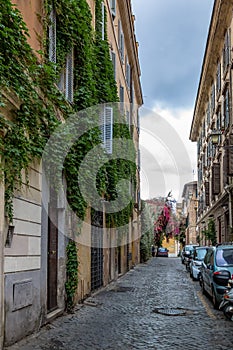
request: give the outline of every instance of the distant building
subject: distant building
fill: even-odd
[[[194,181],[188,183],[184,185],[182,196],[182,212],[183,216],[185,219],[185,244],[196,244],[198,239],[196,230],[197,212],[197,207],[198,203],[197,196],[197,183],[198,182]]]

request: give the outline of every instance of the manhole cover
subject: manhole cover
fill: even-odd
[[[175,308],[156,308],[158,309],[154,309],[153,312],[158,313],[169,316],[182,316],[187,314],[187,311],[183,309]]]
[[[112,289],[111,290],[111,291],[118,292],[122,292],[133,291],[134,289],[133,287],[121,286],[117,286]]]

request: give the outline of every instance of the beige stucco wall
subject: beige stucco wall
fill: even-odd
[[[28,174],[28,186],[26,183],[25,173],[23,176],[23,181],[22,191],[15,192],[14,205],[14,217],[13,222],[14,230],[14,234],[11,247],[4,248],[5,261],[4,262],[4,273],[10,273],[18,271],[24,271],[40,269],[41,249],[40,243],[41,233],[41,166],[37,163],[33,163],[29,169]]]
[[[27,25],[27,27],[29,30],[30,38],[29,36],[28,41],[30,45],[35,51],[43,49],[42,48],[43,32],[43,28],[42,23],[39,18],[42,18],[42,16],[43,0],[15,0],[13,2],[21,13],[24,21]]]

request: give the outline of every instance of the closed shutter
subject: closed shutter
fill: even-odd
[[[112,50],[111,52],[111,57],[113,68],[114,76],[115,81],[116,79],[116,55]]]
[[[66,80],[65,95],[67,100],[72,103],[73,101],[73,74],[74,66],[73,49],[71,49],[71,50],[68,54],[66,60]]]
[[[118,20],[118,44],[121,60],[124,61],[124,33],[123,35],[122,25],[120,20]]]
[[[120,111],[123,116],[124,113],[124,87],[122,86],[120,86]]]
[[[100,127],[101,137],[101,141],[104,148],[105,146],[105,137],[106,139],[105,134],[105,111],[104,108],[100,116]]]
[[[106,39],[105,38],[105,8],[104,3],[103,1],[101,5],[102,7],[102,19],[101,23],[102,35],[102,40]]]
[[[229,157],[228,152],[229,152],[228,148],[226,148],[223,156],[223,186],[227,185],[228,181],[229,165],[228,167]]]
[[[110,107],[105,107],[105,147],[106,151],[108,154],[112,154],[112,148],[113,130],[113,109]]]
[[[230,135],[229,138],[229,146],[227,147],[228,153],[227,151],[228,157],[228,175],[233,175],[233,135]]]
[[[214,165],[213,163],[212,172],[212,194],[215,195],[219,194],[220,190],[220,164],[215,163]]]
[[[130,88],[131,73],[131,68],[129,63],[127,61],[126,68],[126,77],[127,87]]]
[[[209,181],[206,181],[205,184],[205,205],[208,206],[210,205],[209,194]]]
[[[49,37],[49,61],[55,63],[56,63],[56,12],[54,8],[53,8],[50,14],[49,19],[50,21],[48,33]]]

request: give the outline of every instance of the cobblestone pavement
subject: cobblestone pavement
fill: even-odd
[[[211,301],[201,294],[199,283],[191,280],[179,258],[153,258],[145,264],[141,264],[104,289],[87,299],[85,303],[73,314],[63,316],[57,319],[52,323],[42,328],[40,332],[6,349],[9,350],[58,350],[65,349],[69,350],[104,349],[112,350],[145,349],[170,350],[177,349],[200,350],[204,349],[218,350],[233,349],[233,322],[226,321],[221,311],[214,310]]]

